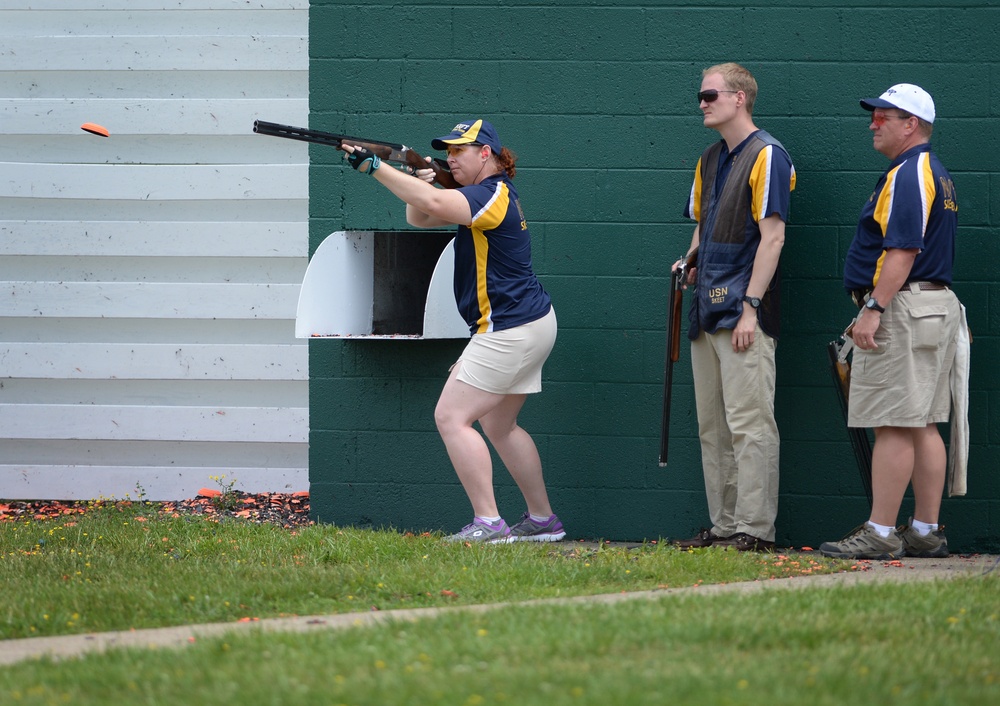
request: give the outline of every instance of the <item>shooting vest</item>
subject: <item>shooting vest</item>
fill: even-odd
[[[718,141],[706,149],[701,158],[701,181],[697,286],[689,312],[689,338],[694,341],[702,330],[712,334],[722,329],[734,329],[743,311],[742,298],[746,293],[761,236],[759,228],[752,218],[749,179],[760,151],[770,144],[784,151],[780,143],[761,129],[746,139],[733,162],[717,196],[716,181],[724,141]],[[762,330],[773,338],[778,339],[780,314],[780,276],[777,270],[761,300],[758,318]]]

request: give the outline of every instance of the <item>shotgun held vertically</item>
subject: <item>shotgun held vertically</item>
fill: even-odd
[[[673,364],[679,359],[680,349],[683,291],[687,283],[690,270],[696,266],[698,249],[696,248],[680,259],[680,264],[671,272],[670,289],[667,314],[665,363],[663,399],[663,408],[661,420],[661,434],[659,454],[659,464],[662,468],[667,465],[669,434],[669,425],[671,404]]]

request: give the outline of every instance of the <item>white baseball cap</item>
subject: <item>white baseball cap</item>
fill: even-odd
[[[936,115],[933,99],[925,90],[913,84],[901,83],[888,88],[879,98],[868,98],[860,100],[860,105],[869,112],[879,108],[896,108],[916,116],[929,123],[933,123]]]

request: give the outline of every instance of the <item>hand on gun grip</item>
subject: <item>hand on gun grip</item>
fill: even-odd
[[[354,145],[353,151],[347,154],[346,158],[351,167],[360,172],[372,175],[381,166],[381,161],[379,157],[368,150]]]
[[[429,168],[415,170],[414,174],[417,178],[430,184],[434,182],[436,176],[434,170],[428,167]]]

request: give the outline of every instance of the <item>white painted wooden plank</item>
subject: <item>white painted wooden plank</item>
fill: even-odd
[[[212,476],[225,476],[223,483],[235,482],[234,489],[249,493],[306,491],[309,487],[307,467],[227,467],[222,469],[202,466],[153,466],[71,465],[57,466],[35,465],[0,465],[0,486],[5,489],[4,500],[65,500],[124,499],[158,501],[194,498],[201,488],[219,489],[219,483]]]
[[[301,343],[291,336],[289,320],[280,319],[198,319],[104,318],[96,317],[60,317],[14,317],[0,318],[0,341],[11,343],[17,342],[146,343],[230,344],[230,343],[271,345],[275,344],[296,345]]]
[[[199,164],[295,164],[307,169],[309,146],[300,141],[259,136],[248,131],[241,135],[222,136],[216,135],[124,135],[116,132],[112,141],[96,139],[79,130],[80,121],[66,119],[65,124],[71,126],[71,131],[41,135],[0,135],[0,155],[8,162],[74,164],[148,164],[171,165],[192,163],[191,153],[196,153]],[[307,123],[305,119],[286,121],[293,125]],[[0,210],[5,219],[11,216]]]
[[[305,36],[308,28],[308,14],[294,9],[259,9],[248,4],[237,14],[231,9],[211,9],[192,12],[191,7],[139,10],[130,3],[124,9],[101,9],[53,10],[48,7],[50,0],[43,6],[28,10],[2,9],[3,22],[0,26],[0,36],[38,36],[43,38],[55,35],[78,36],[129,36],[206,34],[225,35],[260,35],[264,28],[269,35],[290,35]]]
[[[171,220],[256,222],[304,220],[308,218],[308,199],[221,200],[176,200],[164,201],[115,199],[97,200],[52,198],[42,199],[8,198],[0,197],[0,213],[5,219],[29,221],[42,217],[48,220],[78,220],[167,221]]]
[[[114,199],[164,201],[179,200],[248,199],[306,199],[308,195],[308,171],[296,165],[247,164],[243,165],[72,165],[23,163],[0,163],[0,197],[78,199]]]
[[[0,316],[29,317],[107,317],[120,318],[137,317],[175,319],[180,318],[203,319],[293,319],[295,312],[300,284],[199,284],[99,282],[93,283],[69,282],[9,282],[0,284]]]
[[[134,282],[184,284],[191,283],[206,283],[301,284],[307,265],[307,258],[245,258],[235,255],[228,257],[105,257],[43,256],[0,257],[0,281],[95,282]]]
[[[251,70],[264,71],[278,69],[302,70],[308,68],[308,43],[306,37],[298,36],[207,36],[96,37],[56,36],[42,38],[13,36],[5,40],[0,48],[0,60],[8,71],[28,70],[62,71],[200,70],[205,71]]]
[[[37,70],[11,71],[0,60],[0,95],[11,98],[55,99],[88,97],[112,99],[128,98],[220,99],[237,99],[257,97],[264,99],[283,98],[300,99],[308,96],[308,69],[304,68],[300,70],[240,71],[217,72],[192,70],[188,71],[84,71],[54,72]]]
[[[279,10],[288,9],[309,10],[309,0],[256,0],[251,4],[244,0],[4,0],[4,9],[17,10],[68,10],[72,11],[89,10],[182,10],[186,11],[199,10],[245,10],[257,8],[268,10]]]
[[[284,407],[280,408],[108,405],[18,404],[0,406],[0,426],[6,438],[27,439],[78,439],[206,441],[215,442],[306,442],[308,438],[308,408]]]
[[[299,443],[187,442],[179,441],[63,440],[5,439],[0,463],[9,466],[23,466],[70,467],[82,464],[101,466],[170,467],[300,468],[308,465],[308,445]]]
[[[282,380],[132,379],[126,371],[122,371],[122,379],[82,379],[13,378],[3,379],[2,402],[9,405],[36,404],[186,406],[192,407],[215,406],[222,408],[248,408],[297,407],[306,405],[308,385],[305,381]]]
[[[0,376],[9,378],[175,380],[308,380],[308,347],[303,345],[180,344],[30,343],[0,343]]]
[[[140,221],[0,221],[0,255],[63,256],[223,257],[304,258],[308,251],[308,224],[305,220],[298,222],[274,222]]]
[[[84,122],[95,122],[107,128],[116,137],[128,135],[207,135],[212,136],[251,135],[254,119],[304,126],[308,119],[308,98],[201,99],[146,98],[110,99],[97,97],[56,99],[0,98],[0,120],[4,127],[4,133],[22,135],[71,134],[82,138],[89,136],[78,128]],[[307,161],[307,147],[301,142],[303,161]]]

